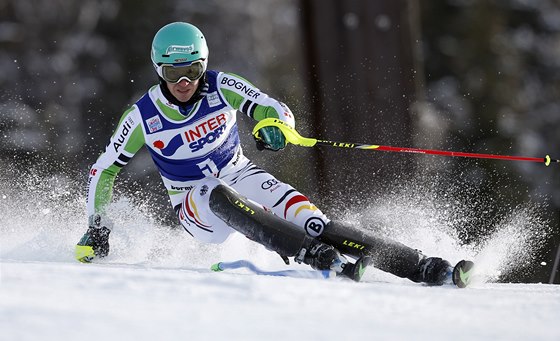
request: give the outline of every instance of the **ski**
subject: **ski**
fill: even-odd
[[[238,261],[228,262],[219,262],[211,266],[211,271],[220,272],[225,270],[242,269],[242,268],[247,269],[253,273],[259,275],[275,276],[284,277],[304,278],[327,279],[336,277],[336,272],[329,270],[293,270],[295,269],[290,270],[270,271],[262,270],[249,260],[239,260]]]
[[[227,270],[246,269],[255,274],[260,275],[286,277],[301,278],[326,279],[331,279],[337,276],[335,271],[329,270],[289,270],[269,271],[261,269],[252,262],[247,260],[240,260],[229,262],[219,262],[212,265],[210,269],[215,272],[219,272]],[[453,285],[459,288],[466,288],[471,282],[474,265],[473,261],[463,260],[453,267],[450,267],[444,284]],[[356,273],[360,273],[357,277],[361,278],[363,271],[369,260],[368,258],[365,264],[356,268]],[[347,278],[352,276],[343,276]]]

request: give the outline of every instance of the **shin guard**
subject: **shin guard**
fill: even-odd
[[[351,225],[336,221],[331,221],[326,226],[323,233],[317,239],[336,248],[343,254],[351,255],[355,257],[361,257],[369,254],[372,258],[372,262],[375,267],[403,278],[408,278],[414,281],[419,281],[417,274],[420,260],[423,256],[422,253],[403,244],[390,239],[373,236],[371,231],[363,230],[359,230]]]
[[[308,248],[314,239],[307,235],[303,229],[277,216],[260,205],[253,202],[242,196],[229,187],[222,185],[218,185],[212,191],[209,202],[210,208],[214,214],[234,229],[252,240],[285,257],[290,257],[297,256],[302,248]]]

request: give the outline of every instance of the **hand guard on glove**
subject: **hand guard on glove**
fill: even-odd
[[[259,130],[258,134],[255,138],[257,149],[260,150],[269,149],[267,150],[277,151],[283,149],[286,145],[286,140],[281,130],[276,127],[271,126],[269,127],[265,127]]]
[[[108,226],[112,225],[107,219],[103,219],[100,215],[96,214],[89,217],[89,227],[78,243],[75,248],[75,256],[78,261],[87,263],[91,262],[94,258],[99,257],[99,258],[107,256],[109,252],[109,235],[111,231]]]

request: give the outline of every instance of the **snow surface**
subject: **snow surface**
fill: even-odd
[[[180,339],[205,340],[345,340],[357,337],[370,339],[447,340],[560,340],[560,329],[557,324],[560,317],[560,287],[542,284],[486,284],[463,290],[447,287],[428,287],[407,283],[388,283],[384,282],[356,283],[339,280],[319,280],[250,275],[239,273],[212,273],[204,267],[168,268],[122,264],[85,265],[73,263],[11,261],[3,260],[0,264],[2,271],[0,298],[0,327],[2,340],[171,340]]]
[[[479,271],[478,282],[466,289],[424,286],[371,269],[360,284],[341,279],[321,280],[252,275],[243,270],[214,273],[208,269],[214,262],[250,259],[266,270],[309,269],[302,265],[285,266],[279,257],[238,234],[220,246],[199,244],[183,231],[162,226],[150,219],[150,210],[121,198],[113,205],[111,213],[116,224],[111,236],[111,255],[95,264],[80,264],[73,259],[73,247],[85,231],[84,198],[75,191],[76,183],[65,179],[26,178],[26,185],[0,181],[0,302],[0,340],[253,340],[347,340],[356,338],[374,340],[560,340],[560,285],[496,283],[495,279],[513,263],[537,267],[541,260],[531,258],[533,248],[542,238],[533,237],[549,233],[531,207],[513,209],[511,215],[497,225],[496,232],[479,248],[461,246],[452,232],[441,227],[453,224],[458,212],[430,211],[429,207],[417,207],[413,197],[387,197],[382,201],[388,204],[346,218],[357,223],[364,219],[385,219],[384,224],[389,227],[406,226],[395,237],[428,253],[445,257],[451,261],[467,258],[476,260]],[[422,190],[421,202],[440,207]],[[32,187],[34,196],[26,195]]]

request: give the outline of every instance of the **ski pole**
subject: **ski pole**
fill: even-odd
[[[279,128],[284,135],[288,143],[305,147],[312,147],[318,145],[323,145],[333,147],[350,148],[371,150],[393,152],[438,155],[457,157],[463,157],[487,159],[495,159],[517,161],[525,161],[543,163],[548,166],[552,163],[560,163],[559,159],[552,159],[548,154],[543,158],[501,155],[448,151],[425,149],[364,144],[360,143],[349,143],[315,139],[315,138],[302,137],[297,131],[286,123],[278,119],[272,118],[260,120],[255,126],[252,133],[256,138],[260,138],[258,132],[261,128],[272,126]]]

